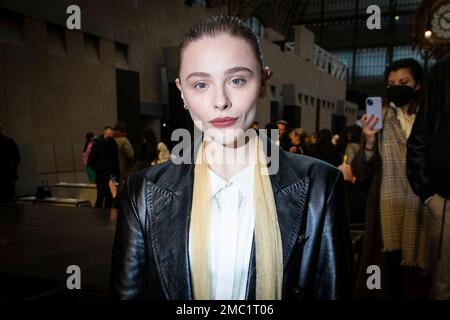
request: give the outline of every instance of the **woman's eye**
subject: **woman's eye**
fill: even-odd
[[[207,85],[205,84],[207,83],[199,82],[201,83],[196,83],[194,86],[195,89],[205,89]]]
[[[246,81],[246,80],[239,78],[235,78],[237,79],[233,79],[231,82],[232,84],[237,86],[241,86],[245,85]]]

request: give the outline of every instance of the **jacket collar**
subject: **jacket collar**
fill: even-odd
[[[194,164],[172,164],[160,179],[157,185],[150,181],[146,181],[146,198],[150,219],[150,233],[153,252],[162,288],[167,299],[176,300],[187,300],[192,299],[189,265],[189,248],[188,243],[189,235],[190,210],[192,201],[194,170]],[[282,242],[284,271],[286,270],[287,263],[297,240],[303,215],[306,214],[305,207],[307,195],[309,188],[309,177],[299,177],[293,168],[287,153],[279,149],[280,163],[278,172],[270,177],[273,189]],[[254,263],[251,263],[249,273],[250,292],[254,292],[255,274]],[[271,148],[279,148],[273,141],[268,140]],[[192,157],[196,154],[197,141],[193,146]],[[247,292],[247,297],[253,295]]]

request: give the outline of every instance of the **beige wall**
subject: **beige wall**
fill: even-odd
[[[161,101],[160,66],[165,63],[163,48],[177,46],[183,35],[192,24],[211,14],[226,13],[226,8],[213,8],[208,10],[196,5],[186,6],[183,0],[162,1],[126,0],[108,1],[104,0],[88,1],[49,0],[44,3],[21,0],[0,2],[0,7],[24,15],[23,42],[0,38],[0,121],[5,125],[5,133],[15,139],[19,145],[22,157],[19,173],[18,194],[33,193],[38,182],[45,177],[50,181],[85,182],[86,178],[80,160],[85,133],[89,131],[100,133],[105,124],[113,125],[117,118],[115,78],[115,67],[139,71],[141,102],[156,103]],[[276,86],[279,94],[282,84],[295,83],[296,96],[302,95],[311,97],[305,106],[297,97],[297,104],[302,106],[302,124],[308,132],[315,129],[315,106],[312,98],[320,98],[332,102],[345,99],[346,84],[317,69],[315,65],[293,52],[284,52],[276,45],[263,38],[262,43],[266,63],[275,72],[268,85]],[[77,4],[81,7],[82,31],[70,31],[64,28],[65,40],[65,50],[57,50],[50,44],[48,23],[65,26],[67,16],[65,10],[69,4]],[[264,126],[270,119],[270,100],[280,98],[271,95],[269,88],[266,98],[261,100],[257,120]],[[98,60],[86,42],[84,34],[98,36]],[[127,61],[123,61],[116,51],[116,43],[124,43],[128,48]],[[325,109],[321,119],[321,126],[330,127],[332,110]]]

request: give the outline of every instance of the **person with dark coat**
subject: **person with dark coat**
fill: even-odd
[[[431,70],[422,105],[419,110],[407,144],[407,176],[413,190],[428,207],[431,217],[430,240],[430,267],[433,278],[430,299],[450,299],[450,201],[450,143],[450,54],[449,54],[434,65]]]
[[[0,156],[0,202],[14,202],[15,194],[15,183],[18,178],[17,169],[20,162],[20,154],[17,145],[13,139],[4,135],[3,132],[3,127],[4,126],[0,125],[0,148],[2,156]]]
[[[288,124],[289,123],[284,120],[278,120],[277,122],[277,126],[279,130],[279,147],[288,152],[291,146],[291,142],[289,136],[288,128]]]
[[[148,127],[148,129],[144,131],[144,136],[143,134],[144,142],[142,145],[142,160],[146,162],[150,165],[158,159],[158,148],[157,150],[158,141],[156,135],[152,129]]]
[[[95,207],[100,208],[112,208],[112,195],[109,188],[109,181],[113,175],[118,182],[120,172],[119,167],[118,152],[118,148],[113,136],[113,131],[111,127],[107,126],[104,130],[103,135],[98,138],[90,154],[88,162],[88,166],[94,169],[96,174],[97,196]]]

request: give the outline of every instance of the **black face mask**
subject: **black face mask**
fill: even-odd
[[[408,104],[412,101],[416,94],[416,92],[413,87],[408,86],[396,85],[397,86],[392,86],[387,88],[387,93],[389,100],[390,101],[394,103],[396,107],[401,107]]]

